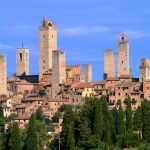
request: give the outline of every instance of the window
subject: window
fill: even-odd
[[[123,65],[123,60],[122,63]]]
[[[19,55],[20,62],[21,61],[23,60],[23,56],[21,52]]]

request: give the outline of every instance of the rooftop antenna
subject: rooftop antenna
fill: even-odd
[[[23,41],[22,43],[22,48],[24,48]]]

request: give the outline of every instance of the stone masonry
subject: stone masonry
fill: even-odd
[[[85,82],[92,82],[92,65],[90,64],[83,64],[82,67],[82,73],[85,77]]]
[[[20,76],[25,73],[27,75],[29,75],[29,49],[27,48],[22,48],[24,47],[20,48],[17,48],[16,53],[16,76]]]
[[[125,34],[121,34],[119,38],[118,47],[118,77],[119,77],[123,75],[130,75],[130,69],[129,54],[129,45],[127,36]]]
[[[7,59],[6,61],[6,55],[4,55],[0,54],[0,95],[5,94],[3,95],[7,94],[7,61],[6,63]]]
[[[112,77],[116,77],[116,58],[115,53],[113,49],[105,49],[104,52],[104,79],[106,79]]]
[[[52,68],[52,54],[53,50],[57,50],[57,29],[56,29],[53,21],[48,20],[44,17],[42,21],[42,23],[39,29],[39,79],[41,80],[43,73],[44,73],[50,69]]]
[[[53,97],[57,96],[60,91],[60,87],[59,85],[66,81],[66,59],[65,52],[63,51],[58,50],[54,50],[53,52],[53,56],[52,59],[53,57],[52,70],[52,97]]]
[[[141,59],[140,69],[139,67],[140,70],[139,71],[139,78],[140,82],[146,81],[149,80],[150,82],[150,59],[148,59],[144,58],[146,59]]]

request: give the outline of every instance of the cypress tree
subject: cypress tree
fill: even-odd
[[[22,143],[20,134],[20,130],[17,123],[14,123],[11,130],[9,144],[11,150],[22,150]]]
[[[131,103],[131,99],[132,98],[128,97],[126,111],[126,131],[132,131],[133,129],[133,123],[132,114]]]
[[[117,134],[121,134],[119,135],[124,134],[124,113],[121,105],[120,103],[119,110],[117,116]]]
[[[110,117],[111,119],[108,108],[108,104],[105,96],[102,96],[101,99],[102,105],[103,119],[103,132],[102,137],[103,141],[107,143],[109,145],[111,145],[112,141],[111,140],[111,127],[110,122],[111,124],[110,119],[111,121]]]
[[[100,100],[99,99],[97,100],[96,101],[95,115],[94,120],[94,133],[100,140],[102,138],[102,134],[103,122],[102,109],[102,105]]]
[[[142,125],[143,123],[142,127],[142,131],[143,139],[148,140],[146,141],[150,142],[150,105],[148,101],[146,100],[145,99],[141,106],[142,118]]]
[[[26,149],[29,150],[38,150],[39,148],[39,144],[37,135],[35,125],[36,127],[36,123],[34,122],[36,122],[34,114],[32,114],[30,118],[28,128],[26,142]]]
[[[67,137],[67,146],[66,144],[67,150],[73,150],[75,147],[75,142],[73,130],[72,126],[69,126],[69,129]]]

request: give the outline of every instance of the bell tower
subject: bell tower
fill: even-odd
[[[39,80],[41,80],[43,73],[52,68],[52,52],[57,49],[57,30],[55,26],[53,21],[45,19],[47,18],[45,17],[43,17],[43,19],[41,23],[41,25],[39,29]]]
[[[127,36],[123,33],[123,34],[120,35],[118,45],[118,77],[122,76],[123,75],[130,75],[130,69],[129,54],[129,45]]]

